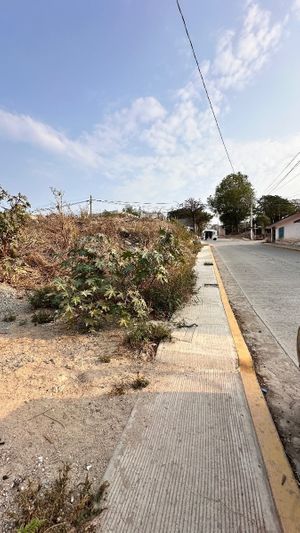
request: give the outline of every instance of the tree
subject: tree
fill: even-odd
[[[203,230],[205,226],[211,219],[212,215],[206,211],[205,212],[205,207],[201,200],[197,200],[192,198],[189,198],[184,202],[176,209],[169,212],[168,215],[169,218],[179,219],[190,218],[192,221],[194,231],[199,233]]]
[[[123,213],[134,215],[134,216],[139,217],[141,216],[141,210],[139,210],[133,207],[132,205],[128,204],[122,209]]]
[[[250,216],[251,204],[253,204],[255,197],[254,189],[247,176],[240,173],[227,175],[216,188],[215,195],[208,198],[208,203],[216,214],[218,214],[222,223],[230,232],[234,231],[238,232],[240,223]]]
[[[13,255],[19,234],[20,231],[27,217],[27,210],[30,206],[26,196],[19,194],[15,195],[11,195],[0,186],[0,199],[2,211],[0,211],[0,256]]]
[[[256,211],[258,215],[265,215],[270,221],[270,223],[274,223],[287,216],[294,214],[298,210],[297,205],[293,202],[278,195],[266,195],[261,197],[258,201],[258,205]]]
[[[255,218],[256,224],[259,227],[263,228],[263,231],[270,223],[271,225],[271,221],[269,217],[263,213],[258,213]]]

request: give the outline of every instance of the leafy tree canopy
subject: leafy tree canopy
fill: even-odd
[[[134,216],[140,217],[141,216],[141,212],[137,209],[131,205],[129,204],[128,204],[122,209],[123,213],[135,215]]]
[[[201,200],[197,200],[193,198],[189,198],[182,203],[177,209],[173,210],[168,213],[169,218],[181,219],[188,218],[192,219],[193,226],[196,231],[197,226],[200,233],[205,226],[211,219],[212,215],[206,211],[205,212],[205,207]]]
[[[255,198],[255,193],[252,185],[247,176],[238,172],[239,173],[227,175],[216,188],[215,194],[208,198],[208,203],[216,214],[218,214],[223,225],[231,231],[238,231],[238,227],[240,223],[250,216],[251,204]]]
[[[298,211],[298,209],[295,203],[278,195],[265,195],[259,199],[256,211],[258,215],[265,215],[270,221],[270,223],[274,223],[285,217],[293,214]]]

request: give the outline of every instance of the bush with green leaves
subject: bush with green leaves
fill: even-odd
[[[46,324],[54,321],[55,319],[55,313],[52,311],[47,309],[44,309],[37,311],[33,314],[32,319],[32,323],[33,321],[34,325],[41,324]]]
[[[35,290],[29,297],[30,305],[35,309],[44,309],[42,308],[51,309],[59,309],[62,302],[62,298],[61,294],[57,291],[55,286],[48,285]]]
[[[55,296],[55,301],[58,305],[60,314],[69,322],[84,330],[96,330],[102,327],[105,322],[113,320],[118,321],[121,326],[127,327],[132,320],[139,321],[145,320],[155,308],[155,301],[146,299],[151,287],[162,287],[168,283],[172,266],[184,263],[184,254],[177,239],[171,231],[161,229],[157,241],[151,248],[135,247],[128,249],[112,249],[109,240],[102,235],[81,239],[76,248],[71,251],[65,264],[65,275],[54,281],[53,286],[38,291],[31,297],[31,302],[36,305],[40,302],[43,306],[47,306]]]
[[[188,299],[192,292],[195,284],[196,277],[193,269],[194,263],[193,258],[187,258],[185,262],[174,266],[169,273],[168,283],[163,284],[155,282],[145,288],[144,295],[145,298],[151,308],[155,309],[155,316],[159,318],[170,318],[177,309]]]
[[[15,195],[11,195],[0,186],[0,200],[2,209],[0,212],[0,257],[14,256],[20,231],[23,226],[28,215],[27,210],[30,206],[26,196],[19,194]]]
[[[151,322],[143,321],[129,326],[126,338],[126,342],[133,348],[138,349],[142,349],[145,344],[151,342],[158,345],[162,341],[171,341],[171,331],[170,327],[166,324],[159,322]]]

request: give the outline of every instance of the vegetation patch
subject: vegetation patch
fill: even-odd
[[[127,391],[129,387],[129,385],[125,380],[121,380],[121,381],[114,384],[113,385],[111,391],[111,395],[114,396],[119,396],[124,395]]]
[[[12,322],[16,321],[17,316],[13,313],[8,313],[4,315],[3,320],[5,322]]]
[[[111,359],[110,356],[106,355],[102,355],[98,357],[98,362],[101,363],[110,363]]]
[[[40,324],[44,324],[48,323],[53,322],[55,318],[55,314],[52,310],[43,309],[42,310],[35,312],[32,316],[32,321],[35,325]]]
[[[84,481],[75,488],[71,486],[69,477],[70,471],[70,465],[65,465],[60,471],[57,479],[51,484],[50,488],[44,488],[40,482],[29,482],[23,491],[18,492],[15,503],[16,510],[12,516],[17,533],[44,533],[51,530],[60,533],[68,533],[72,532],[83,533],[92,532],[96,530],[91,524],[91,520],[102,512],[104,508],[104,500],[105,492],[108,486],[107,482],[103,483],[95,493],[93,490],[87,475]]]
[[[134,390],[138,390],[144,388],[146,388],[149,384],[150,383],[148,379],[144,376],[137,373],[137,378],[132,381],[131,386]]]
[[[113,248],[109,239],[103,234],[81,238],[69,252],[63,264],[63,275],[53,280],[52,284],[38,289],[31,295],[31,304],[36,308],[56,308],[59,316],[81,331],[95,331],[112,322],[127,327],[134,321],[141,322],[146,320],[150,315],[169,316],[183,301],[191,291],[194,281],[192,270],[195,255],[193,248],[185,255],[185,249],[177,234],[169,229],[160,228],[152,245],[147,247],[138,246],[123,248]],[[164,303],[168,297],[168,304]]]
[[[200,248],[199,240],[177,222],[140,218],[139,214],[127,206],[122,214],[113,216],[108,214],[88,216],[84,213],[78,215],[64,214],[62,207],[62,193],[52,190],[56,203],[56,212],[49,215],[31,216],[27,211],[29,204],[26,198],[21,195],[15,197],[0,188],[0,195],[8,207],[1,215],[0,226],[3,225],[2,246],[0,256],[0,278],[19,288],[31,289],[30,302],[36,312],[33,316],[33,323],[38,324],[50,322],[55,316],[80,331],[95,331],[112,324],[129,328],[132,323],[146,322],[150,319],[169,319],[173,312],[188,299],[193,289],[195,280],[193,269],[196,255]],[[51,314],[51,309],[57,313]]]
[[[35,309],[40,309],[44,308],[49,309],[59,309],[62,301],[62,297],[61,296],[54,286],[46,285],[46,286],[39,288],[30,294],[29,299],[31,306]]]
[[[126,341],[132,348],[142,350],[146,344],[150,342],[158,345],[162,341],[171,341],[171,329],[168,324],[163,323],[159,322],[141,322],[133,325],[128,329],[126,337]]]

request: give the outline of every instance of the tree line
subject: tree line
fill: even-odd
[[[300,203],[295,200],[291,201],[278,195],[264,195],[257,199],[254,188],[247,175],[238,172],[227,175],[217,186],[214,194],[208,197],[206,205],[202,201],[190,198],[184,202],[176,209],[170,211],[168,215],[170,218],[181,219],[191,219],[194,230],[200,233],[213,217],[212,213],[218,216],[227,233],[238,233],[240,229],[241,224],[249,221],[252,209],[254,224],[264,230],[265,227],[278,221],[300,210]]]

